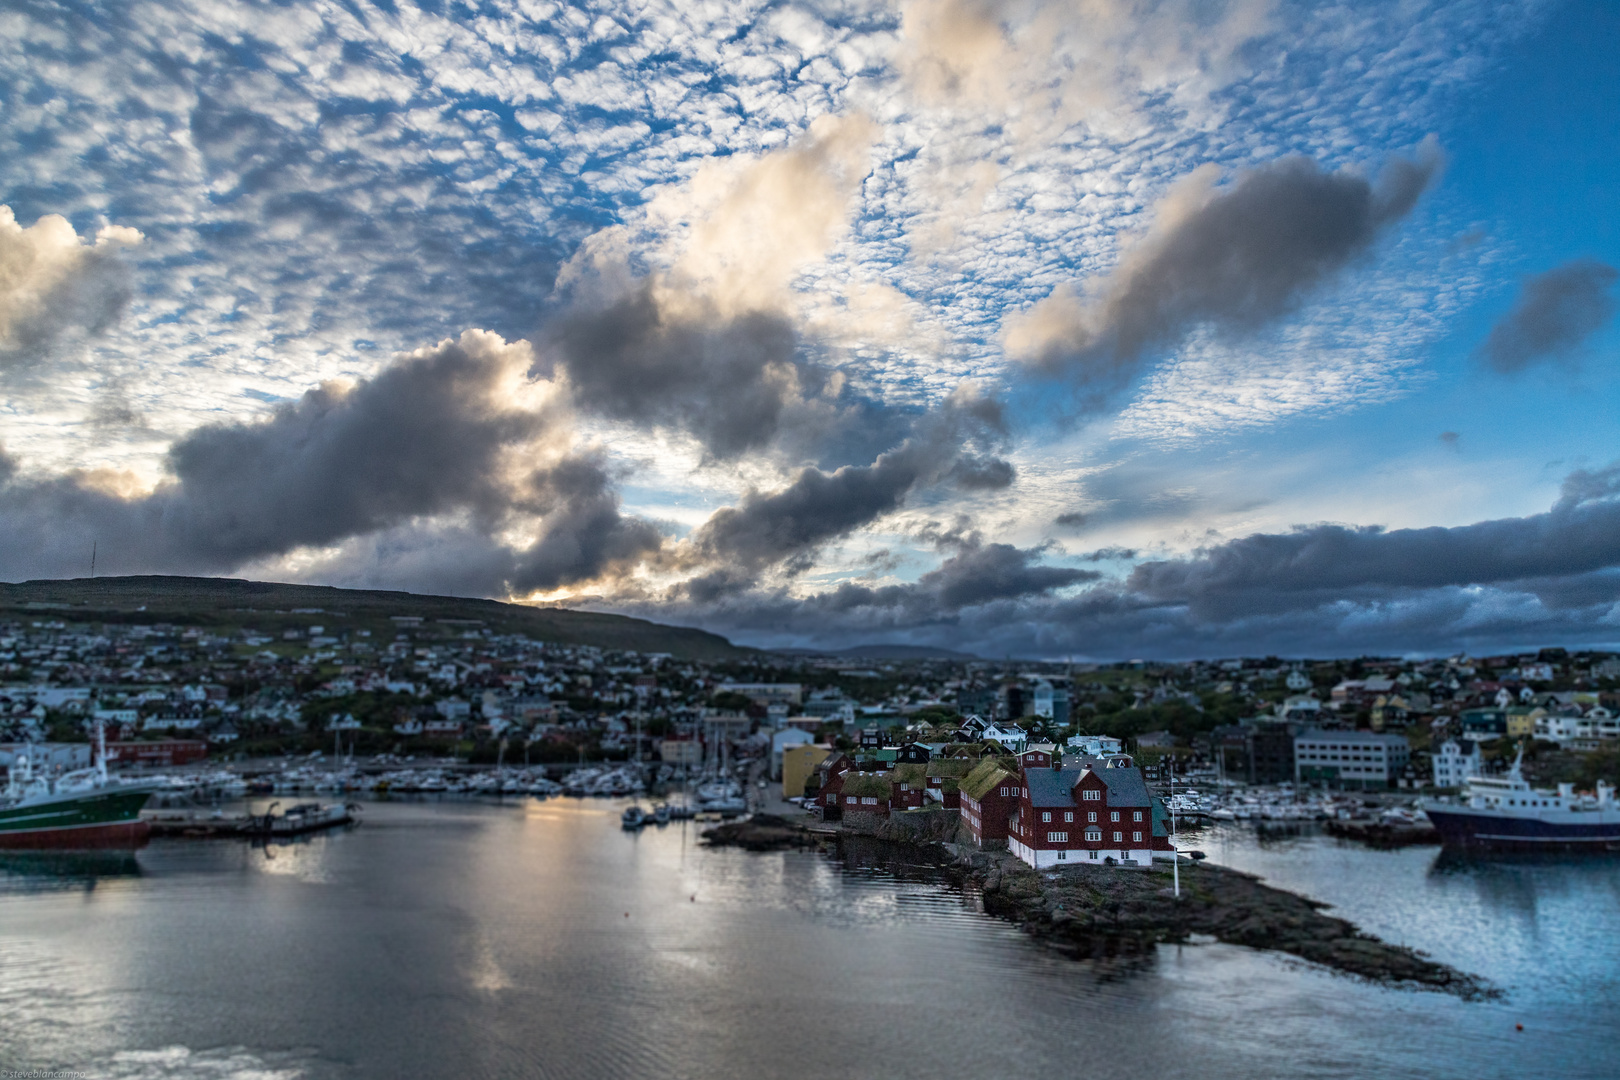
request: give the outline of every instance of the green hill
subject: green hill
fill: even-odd
[[[165,622],[223,627],[251,626],[275,633],[286,627],[323,623],[330,630],[370,628],[375,634],[399,628],[398,619],[420,619],[422,629],[457,635],[477,623],[501,633],[523,633],[538,640],[671,655],[689,659],[726,659],[750,653],[717,635],[693,628],[675,627],[622,616],[519,605],[490,600],[203,577],[132,576],[0,583],[0,618],[49,615],[76,622],[152,623]]]

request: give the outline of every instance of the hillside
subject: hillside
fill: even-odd
[[[159,621],[212,626],[254,626],[268,631],[320,621],[330,630],[366,628],[375,633],[394,629],[393,617],[420,617],[424,626],[459,632],[476,621],[498,632],[522,633],[541,640],[652,653],[662,652],[689,659],[722,659],[747,654],[724,638],[698,629],[669,626],[622,616],[517,605],[490,600],[202,577],[134,576],[0,583],[0,618],[49,613],[63,619],[126,623]]]

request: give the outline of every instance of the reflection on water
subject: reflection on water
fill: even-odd
[[[116,1077],[362,1078],[500,1076],[839,1077],[1070,1076],[1083,1056],[1088,1077],[1142,1077],[1591,1077],[1608,1075],[1608,1042],[1620,1022],[1620,987],[1609,967],[1620,887],[1613,864],[1455,862],[1426,849],[1373,853],[1300,829],[1285,835],[1219,828],[1188,839],[1217,859],[1323,900],[1380,935],[1416,945],[1507,988],[1507,1001],[1484,1003],[1372,987],[1283,957],[1220,945],[1167,947],[1131,960],[1071,961],[1037,946],[1015,927],[980,914],[973,891],[956,888],[921,854],[855,842],[838,861],[807,852],[764,855],[702,848],[693,824],[622,833],[616,804],[562,801],[497,804],[401,801],[369,806],[365,828],[261,848],[230,841],[159,840],[136,855],[0,867],[0,1063]]]
[[[58,852],[44,851],[0,851],[0,892],[27,892],[93,889],[103,880],[138,876],[143,872],[135,852],[112,851]]]

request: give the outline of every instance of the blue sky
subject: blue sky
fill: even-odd
[[[1620,542],[1614,389],[1620,15],[1602,3],[1305,4],[1160,0],[757,3],[214,4],[12,4],[0,23],[0,577],[77,576],[92,541],[109,573],[208,573],[556,601],[710,627],[749,644],[834,646],[881,639],[1025,655],[1093,657],[1449,651],[1620,640]]]

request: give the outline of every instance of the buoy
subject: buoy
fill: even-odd
[[[1522,1023],[1515,1023],[1516,1030],[1522,1032],[1524,1028]]]
[[[624,913],[624,918],[629,918],[630,914],[628,912]]]

